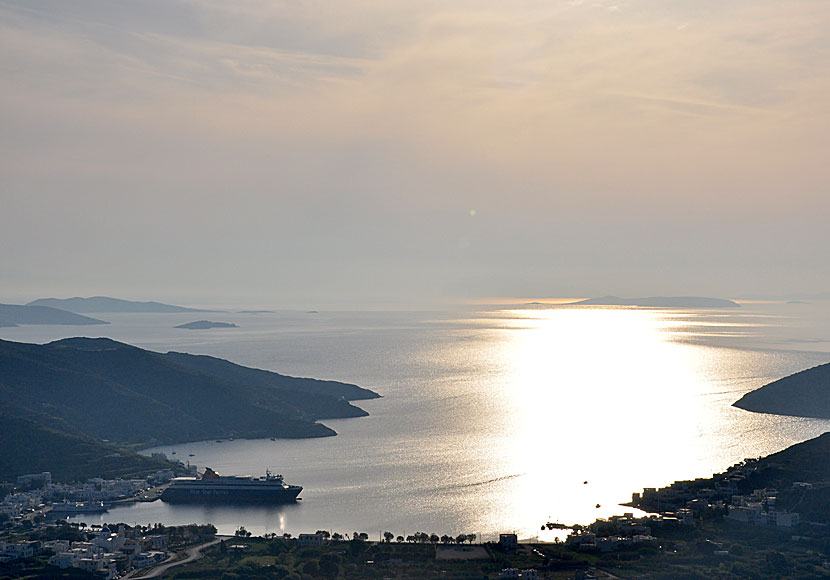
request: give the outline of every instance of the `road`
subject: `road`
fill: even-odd
[[[161,577],[168,570],[173,567],[195,561],[202,557],[201,551],[205,548],[217,544],[223,540],[230,539],[230,536],[218,536],[210,541],[187,548],[183,552],[179,552],[169,558],[163,563],[157,566],[147,569],[134,570],[127,574],[124,578],[144,579]]]

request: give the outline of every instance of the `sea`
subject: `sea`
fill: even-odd
[[[645,487],[662,487],[676,480],[708,477],[744,459],[766,455],[830,430],[830,421],[751,413],[731,406],[743,394],[786,375],[830,361],[830,303],[744,302],[739,309],[701,310],[569,306],[506,301],[502,304],[461,305],[428,311],[277,311],[158,314],[100,314],[111,325],[86,327],[32,326],[0,329],[3,339],[41,343],[71,336],[104,336],[160,352],[175,351],[210,355],[288,375],[345,381],[371,389],[383,397],[357,403],[369,417],[324,421],[339,434],[335,437],[295,440],[232,440],[187,442],[145,450],[222,473],[261,475],[268,469],[305,488],[296,504],[277,506],[198,506],[139,503],[74,518],[90,525],[119,522],[149,524],[211,523],[228,535],[242,527],[256,535],[313,532],[368,533],[372,539],[386,531],[405,536],[418,532],[456,535],[464,532],[486,540],[505,532],[549,542],[562,533],[541,529],[546,522],[574,524],[635,510],[621,505]],[[238,324],[238,328],[183,330],[173,326],[202,318]]]

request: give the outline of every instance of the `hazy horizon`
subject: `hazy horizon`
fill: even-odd
[[[0,240],[3,250],[0,301],[95,295],[198,305],[424,304],[503,296],[517,297],[698,295],[727,298],[830,292],[827,163],[830,150],[830,4],[822,0],[699,2],[641,0],[495,3],[457,2],[341,3],[190,0],[122,1],[0,0],[0,152]]]

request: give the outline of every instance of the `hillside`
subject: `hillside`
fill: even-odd
[[[735,407],[755,412],[794,416],[821,418],[830,418],[830,362],[783,378],[768,384],[746,394],[734,404]]]
[[[0,413],[0,420],[3,426],[0,433],[0,481],[13,481],[18,475],[50,471],[55,481],[81,481],[93,477],[108,478],[142,476],[160,469],[169,468],[170,464],[80,436],[70,434],[35,422],[31,420]]]
[[[237,365],[220,359],[176,353],[161,354],[107,339],[73,338],[42,345],[0,341],[0,395],[9,414],[62,421],[68,430],[100,440],[104,439],[123,445],[146,445],[201,440],[231,436],[296,438],[335,435],[334,431],[316,421],[320,419],[365,416],[366,412],[348,403],[349,399],[378,397],[375,393],[356,386],[337,382],[296,379]]]
[[[634,499],[631,505],[650,512],[672,510],[686,506],[688,501],[707,491],[719,490],[720,498],[728,503],[734,493],[747,495],[758,489],[776,489],[777,509],[797,511],[806,520],[830,523],[830,431],[815,438],[791,446],[781,451],[762,458],[750,458],[710,478],[701,478],[690,481],[678,481],[649,495]],[[808,488],[792,485],[799,482],[808,483]]]
[[[0,327],[11,327],[21,325],[88,325],[109,324],[108,322],[84,316],[71,312],[51,307],[42,306],[0,304]]]
[[[52,298],[45,298],[34,300],[27,305],[32,306],[43,306],[56,308],[76,313],[170,313],[195,312],[205,312],[207,311],[150,301],[146,302],[132,301],[102,296],[96,296],[87,298],[79,297],[62,299]]]
[[[766,487],[775,487],[782,489],[791,487],[794,482],[808,482],[816,484],[830,484],[830,431],[815,438],[791,446],[783,450],[760,459],[754,472],[746,478],[744,486],[746,491]]]

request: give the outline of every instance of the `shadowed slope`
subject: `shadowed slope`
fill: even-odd
[[[334,435],[334,431],[315,421],[320,418],[355,417],[367,414],[348,402],[354,389],[377,396],[356,386],[328,381],[317,382],[307,379],[287,383],[297,388],[289,388],[283,383],[289,378],[264,371],[257,371],[209,357],[156,353],[107,339],[74,338],[41,345],[0,341],[0,392],[10,413],[57,418],[76,431],[90,437],[134,445],[191,441],[230,436],[245,437],[312,437]],[[220,375],[212,371],[211,366],[231,368]],[[261,379],[254,382],[245,379],[252,372]]]

